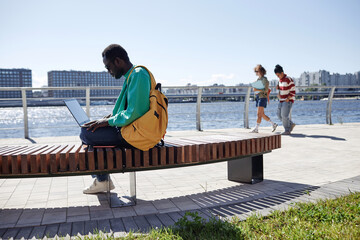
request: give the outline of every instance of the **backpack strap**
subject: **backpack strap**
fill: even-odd
[[[151,87],[151,89],[155,89],[156,87],[156,82],[153,75],[145,66],[141,65],[136,65],[130,72],[128,77],[127,78],[127,83],[128,85],[128,81],[134,69],[140,67],[145,69],[148,73],[150,77]]]

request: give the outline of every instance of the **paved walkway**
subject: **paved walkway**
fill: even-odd
[[[200,215],[206,218],[213,216],[228,218],[235,216],[244,219],[255,210],[265,215],[275,209],[283,209],[298,201],[313,201],[320,198],[334,197],[346,194],[350,191],[360,191],[360,136],[360,123],[351,123],[340,125],[310,125],[296,126],[293,136],[282,136],[282,148],[264,155],[264,181],[253,186],[227,181],[227,162],[197,166],[141,172],[137,173],[137,190],[138,204],[132,207],[110,208],[105,194],[91,195],[82,195],[82,189],[93,181],[90,176],[20,179],[0,179],[0,238],[21,238],[65,236],[72,236],[91,233],[95,229],[111,231],[118,235],[122,235],[131,230],[138,231],[145,231],[152,227],[170,226],[184,215],[185,211],[198,211]],[[77,137],[59,137],[55,138],[42,138],[29,140],[21,139],[0,139],[0,145],[18,144],[67,143],[79,142]],[[128,174],[112,174],[116,188],[113,194],[120,196],[128,196]],[[244,129],[223,129],[205,131],[199,134],[212,134],[228,132],[249,132]],[[169,136],[198,135],[197,131],[168,132]],[[261,128],[262,132],[269,132],[270,128]]]

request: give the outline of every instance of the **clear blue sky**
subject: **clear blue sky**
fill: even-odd
[[[101,53],[106,46],[112,43],[118,43],[126,49],[133,63],[146,65],[151,69],[157,80],[165,85],[184,85],[190,82],[194,84],[203,85],[218,83],[229,85],[252,82],[256,79],[252,68],[260,62],[268,71],[268,79],[276,79],[273,69],[276,64],[281,64],[290,76],[297,77],[304,71],[317,71],[321,69],[344,74],[360,71],[360,0],[334,0],[271,1],[267,0],[255,1],[205,0],[159,1],[155,0],[123,1],[91,1],[76,1],[0,0],[0,68],[28,68],[33,70],[33,86],[37,87],[47,84],[47,72],[53,70],[80,70],[101,71],[105,70],[102,62]]]

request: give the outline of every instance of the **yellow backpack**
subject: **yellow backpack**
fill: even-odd
[[[150,71],[144,66],[138,65],[133,68],[128,77],[127,82],[132,72],[135,68],[140,67],[144,68],[149,74],[151,81],[151,86],[149,99],[150,103],[149,111],[145,113],[145,114],[128,125],[121,128],[121,132],[122,136],[128,143],[137,148],[141,150],[146,151],[153,147],[161,141],[165,134],[168,122],[168,115],[167,111],[168,105],[168,100],[166,96],[161,93],[161,84],[156,84],[154,77]]]

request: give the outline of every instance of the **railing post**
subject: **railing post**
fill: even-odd
[[[332,102],[334,94],[336,87],[332,87],[329,93],[327,105],[326,116],[326,124],[332,125],[331,113],[332,111]]]
[[[22,99],[23,111],[24,117],[23,115],[24,127],[24,136],[27,140],[29,137],[28,121],[27,104],[26,89],[22,88],[21,91]]]
[[[250,128],[249,125],[249,104],[251,89],[251,87],[248,87],[245,99],[244,110],[244,128],[248,129]]]
[[[89,118],[90,118],[90,88],[88,85],[86,88],[86,113]]]
[[[201,106],[202,90],[203,88],[202,87],[198,87],[197,103],[196,108],[196,128],[198,131],[202,131],[201,126]]]

